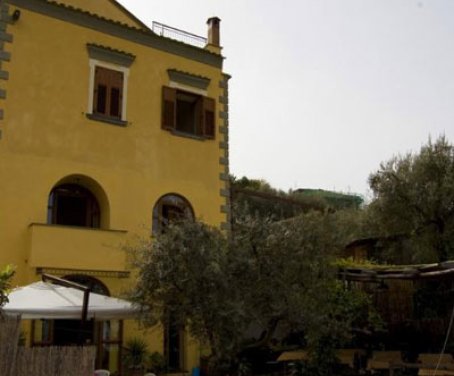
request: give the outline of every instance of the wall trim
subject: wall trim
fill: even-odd
[[[49,274],[58,276],[62,276],[70,274],[77,274],[91,276],[110,278],[129,278],[131,272],[127,271],[116,271],[106,270],[108,271],[100,270],[93,270],[73,269],[59,268],[37,267],[36,270],[36,274],[40,275],[43,274]]]
[[[223,168],[219,176],[220,182],[223,187],[220,191],[220,195],[224,200],[224,204],[219,207],[220,212],[226,216],[226,222],[221,223],[221,229],[227,232],[231,232],[231,220],[232,222],[230,191],[229,166],[229,141],[228,124],[229,124],[228,101],[229,96],[228,89],[228,82],[231,77],[227,74],[223,74],[223,78],[219,82],[219,87],[223,89],[221,94],[219,97],[219,106],[218,117],[219,121],[218,132],[223,138],[219,141],[219,148],[222,152],[222,156],[219,159],[219,163]]]
[[[87,43],[87,48],[90,59],[101,60],[111,63],[127,67],[130,67],[134,61],[136,57],[135,55],[108,47],[103,46],[95,44]]]
[[[169,69],[167,70],[170,81],[204,90],[208,90],[207,89],[210,83],[210,78],[198,75],[193,74],[188,72],[181,71],[174,69]]]
[[[13,43],[13,35],[7,31],[8,27],[11,23],[11,17],[9,14],[10,6],[4,0],[0,0],[0,66],[0,99],[4,100],[7,96],[7,90],[4,85],[5,85],[5,81],[9,80],[9,72],[1,68],[5,60],[7,62],[11,60],[11,53],[5,50],[6,43]],[[0,120],[4,120],[4,115],[3,102],[0,106]],[[2,137],[2,131],[0,128],[0,140]]]

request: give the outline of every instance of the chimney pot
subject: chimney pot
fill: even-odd
[[[207,20],[208,28],[208,44],[211,45],[215,46],[220,47],[220,22],[221,20],[217,17],[212,17]]]

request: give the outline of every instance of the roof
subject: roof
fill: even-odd
[[[223,60],[223,56],[204,48],[198,47],[167,37],[158,35],[148,28],[114,0],[61,0],[57,1],[51,0],[8,0],[9,4],[50,17],[84,27],[135,43],[139,44],[186,58],[215,67],[222,69]],[[84,6],[84,8],[73,6],[77,4]],[[95,7],[95,4],[103,4],[103,9],[99,5]],[[90,6],[84,5],[93,4]]]
[[[48,2],[58,4],[65,7],[69,7],[74,9],[92,14],[115,22],[119,22],[128,26],[146,30],[150,30],[148,26],[146,25],[119,3],[115,0],[95,0],[97,1],[89,0],[47,0]]]

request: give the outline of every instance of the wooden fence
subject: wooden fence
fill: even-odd
[[[6,317],[0,317],[0,376],[47,376],[51,375],[56,376],[90,376],[94,374],[95,347],[38,347],[32,348],[18,346],[18,342],[20,334],[20,320]]]
[[[0,375],[5,376],[15,376],[14,369],[16,356],[18,347],[18,343],[20,332],[20,321],[18,318],[14,318],[3,316],[0,309]]]

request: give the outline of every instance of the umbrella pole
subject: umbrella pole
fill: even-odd
[[[80,326],[79,337],[79,341],[80,345],[84,345],[83,335],[86,325],[85,326],[87,319],[88,315],[88,311],[89,297],[90,289],[87,287],[77,283],[63,279],[64,278],[59,278],[55,276],[43,273],[42,276],[42,282],[50,281],[54,283],[62,286],[75,288],[84,291],[82,311]]]

